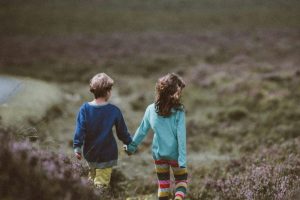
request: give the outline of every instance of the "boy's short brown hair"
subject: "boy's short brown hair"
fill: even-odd
[[[94,94],[95,98],[104,97],[106,97],[107,96],[109,91],[111,90],[114,83],[113,79],[108,76],[107,74],[103,73],[98,73],[100,74],[96,74],[90,81],[90,92],[92,92]]]

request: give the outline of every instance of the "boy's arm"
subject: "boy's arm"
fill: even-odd
[[[86,124],[85,111],[83,106],[82,106],[79,111],[77,117],[76,126],[74,135],[73,144],[74,152],[82,154],[82,150],[81,148],[83,144],[84,139],[86,134]]]
[[[117,136],[124,144],[129,145],[127,144],[131,143],[132,139],[129,133],[128,134],[128,130],[122,114],[120,110],[119,112],[116,123],[115,126],[116,124],[116,130]]]
[[[148,132],[150,128],[149,117],[149,109],[146,109],[146,111],[144,115],[143,119],[140,125],[136,131],[134,137],[133,136],[133,141],[128,145],[127,150],[130,153],[134,153],[136,151],[137,147],[142,141],[148,133]]]
[[[185,117],[185,113],[184,111],[180,111],[178,120],[177,125],[177,131],[178,149],[179,156],[178,158],[178,162],[180,167],[185,168],[186,166],[186,130]]]

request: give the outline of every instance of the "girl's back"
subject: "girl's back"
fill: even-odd
[[[177,132],[178,128],[181,129],[180,125],[178,122],[180,117],[184,116],[183,110],[177,110],[173,109],[171,116],[165,117],[158,115],[155,109],[155,104],[152,104],[147,107],[146,113],[149,112],[148,115],[149,125],[153,131],[154,133],[152,148],[153,148],[153,153],[155,158],[174,159],[178,160],[177,159],[178,157],[178,137]]]
[[[185,113],[182,105],[180,101],[181,92],[185,85],[184,81],[177,75],[172,73],[160,78],[156,85],[156,91],[157,93],[155,102],[147,107],[142,121],[134,136],[133,140],[127,147],[127,152],[134,153],[139,145],[147,134],[150,128],[153,130],[154,134],[152,145],[152,152],[154,160],[158,181],[159,190],[158,191],[158,199],[169,199],[170,193],[170,168],[172,169],[175,181],[175,200],[182,200],[186,194],[187,190],[187,180],[186,157],[186,140],[185,117]]]
[[[142,121],[134,136],[132,145],[129,146],[134,152],[136,148],[142,141],[147,134],[150,128],[153,130],[154,134],[152,146],[152,153],[155,160],[163,159],[168,160],[177,160],[180,167],[186,167],[186,140],[185,117],[183,106],[180,101],[181,90],[185,87],[185,84],[181,78],[174,74],[169,74],[159,79],[156,88],[157,94],[155,103],[149,105],[146,110]]]

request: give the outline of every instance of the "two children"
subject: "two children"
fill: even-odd
[[[81,159],[81,146],[84,146],[83,151],[84,157],[88,162],[91,170],[89,178],[94,181],[95,185],[108,186],[111,173],[111,167],[117,163],[117,146],[114,138],[112,134],[112,127],[115,125],[118,137],[127,146],[126,150],[129,155],[133,154],[148,132],[151,127],[154,133],[152,148],[152,153],[155,165],[158,181],[158,199],[169,199],[170,193],[170,169],[172,169],[175,180],[175,199],[179,200],[183,199],[187,191],[186,147],[186,139],[185,114],[183,106],[180,102],[181,92],[185,85],[184,81],[176,74],[169,74],[159,79],[156,85],[156,91],[157,93],[155,103],[148,106],[141,123],[135,134],[133,140],[129,135],[120,110],[115,106],[106,102],[110,96],[113,83],[112,79],[105,74],[101,73],[92,78],[90,86],[92,92],[95,96],[95,100],[91,102],[83,104],[79,111],[74,139],[74,150],[77,158]]]

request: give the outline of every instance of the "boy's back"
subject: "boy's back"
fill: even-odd
[[[104,73],[98,73],[90,80],[90,90],[94,95],[94,100],[88,103],[84,103],[80,108],[77,118],[73,144],[75,154],[78,159],[82,159],[82,152],[81,148],[83,145],[83,154],[89,165],[89,178],[97,187],[108,186],[109,184],[113,166],[117,164],[118,152],[117,144],[112,131],[113,126],[115,126],[118,138],[125,144],[129,144],[132,140],[130,134],[129,134],[120,109],[116,106],[109,103],[108,102],[114,82],[109,76]]]
[[[131,138],[129,134],[120,109],[116,106],[109,103],[106,103],[98,105],[94,105],[90,103],[84,103],[81,107],[78,115],[76,128],[74,140],[74,146],[75,148],[79,147],[83,145],[83,152],[85,159],[89,162],[94,163],[98,165],[115,165],[117,161],[118,155],[117,143],[113,135],[112,129],[115,124],[118,138],[124,142],[125,144],[130,142]],[[84,134],[84,138],[80,138],[83,136]]]

